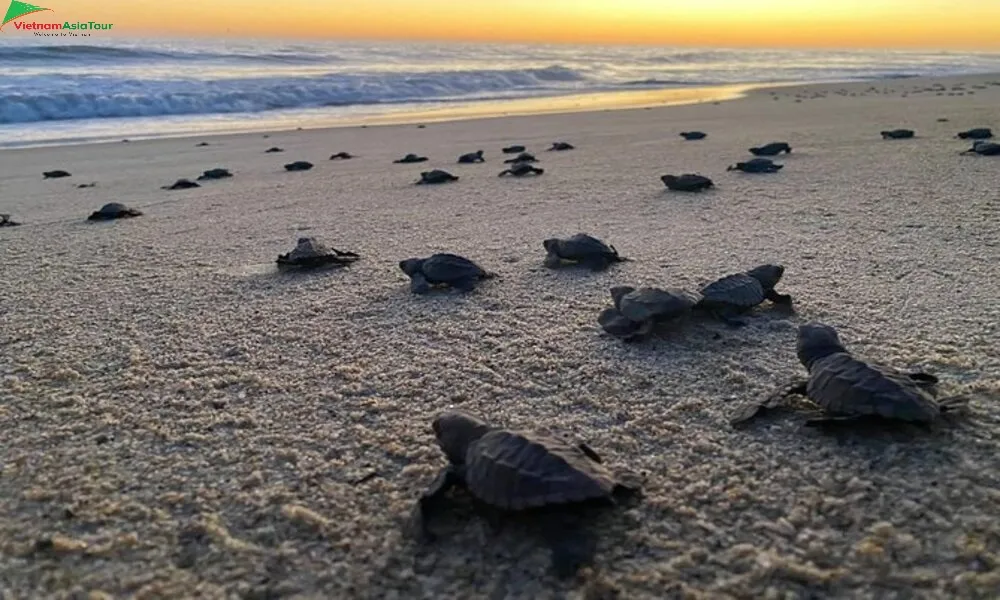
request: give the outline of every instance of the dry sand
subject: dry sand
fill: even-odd
[[[0,152],[0,209],[26,224],[0,231],[0,579],[3,598],[276,598],[996,598],[1000,593],[1000,331],[1000,158],[958,156],[969,144],[952,136],[963,128],[1000,125],[998,77],[785,88],[719,104],[409,125],[218,137],[202,148],[191,138]],[[542,543],[521,525],[496,533],[464,508],[441,523],[443,540],[423,549],[400,535],[400,524],[444,460],[429,430],[433,414],[457,405],[504,425],[569,431],[603,453],[606,462],[648,472],[644,502],[602,517],[596,565],[572,581],[554,579]],[[978,392],[968,414],[933,430],[831,435],[802,427],[796,415],[774,417],[741,432],[726,425],[733,407],[803,373],[793,353],[796,324],[813,318],[834,324],[858,355],[938,372],[946,392]],[[695,319],[642,344],[625,345],[600,333],[595,320],[613,284],[695,285],[767,260],[787,266],[781,289],[797,298],[797,315],[762,309],[743,330]],[[396,261],[436,251],[461,252],[502,276],[469,295],[411,296]],[[601,237],[635,260],[601,274],[542,269],[541,239],[579,231]],[[345,271],[294,277],[271,273],[274,258],[306,233],[365,257]],[[522,142],[540,152],[553,140],[570,140],[578,151],[539,154],[547,173],[538,179],[498,179],[501,146]],[[795,147],[780,175],[756,176],[725,172],[750,146],[785,139]],[[698,196],[666,192],[660,174],[697,172],[714,177],[719,189]],[[110,200],[144,209],[141,219],[88,225],[86,215]],[[220,165],[236,175],[191,191],[162,191],[160,186]],[[446,186],[412,186],[419,171],[445,167],[462,178]],[[486,165],[453,165],[455,156],[483,148]],[[915,128],[914,140],[882,141],[879,130]],[[432,156],[423,166],[390,164],[407,151]],[[285,173],[282,163],[305,159],[318,165],[308,173]],[[710,133],[703,142],[683,142],[676,133],[695,128]],[[66,168],[73,178],[42,181],[42,170]],[[325,160],[342,149],[361,156],[345,163]]]

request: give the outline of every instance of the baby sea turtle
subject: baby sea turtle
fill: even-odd
[[[969,139],[978,140],[989,139],[993,137],[993,134],[990,128],[974,128],[969,130],[957,133],[957,137],[963,139]]]
[[[0,227],[9,227],[20,226],[21,223],[11,220],[11,215],[7,214],[0,214]]]
[[[517,157],[503,161],[507,164],[528,163],[537,162],[537,158],[533,155],[525,152],[518,155]]]
[[[480,280],[492,278],[496,275],[487,272],[470,260],[454,254],[444,253],[439,253],[423,259],[413,258],[400,261],[399,267],[411,280],[410,288],[412,293],[421,294],[430,291],[431,287],[441,285],[450,286],[461,291],[472,291]]]
[[[772,142],[762,146],[750,148],[749,152],[756,156],[775,156],[782,152],[791,153],[792,149],[788,143],[784,142]]]
[[[650,333],[656,325],[679,317],[690,311],[700,300],[701,296],[679,288],[669,288],[663,289],[647,287],[637,289],[630,286],[618,286],[611,288],[610,292],[615,307],[605,309],[598,317],[598,323],[608,333],[627,341],[644,336]]]
[[[285,170],[290,172],[295,171],[305,171],[309,170],[313,168],[313,164],[307,161],[296,161],[284,165]]]
[[[460,178],[442,170],[435,169],[431,171],[421,173],[421,179],[415,183],[417,184],[441,184],[456,181]]]
[[[699,131],[692,131],[690,132],[681,132],[680,136],[686,138],[684,139],[688,141],[705,139],[708,135],[706,133]]]
[[[764,158],[755,158],[748,161],[737,163],[728,167],[726,171],[738,170],[747,173],[775,173],[782,169],[784,165],[774,163],[772,160]]]
[[[202,172],[204,173],[196,178],[199,180],[217,180],[232,177],[232,173],[228,170],[224,168],[214,168]]]
[[[169,186],[162,186],[161,190],[162,189],[169,190],[177,190],[195,188],[199,187],[201,185],[188,179],[179,179]]]
[[[312,237],[303,237],[298,239],[296,247],[289,253],[278,256],[276,261],[279,268],[311,268],[333,266],[343,266],[355,262],[360,258],[358,254],[327,247]]]
[[[211,144],[207,142],[202,141],[204,142],[200,142],[195,145],[197,147],[203,147],[208,146]]]
[[[883,139],[906,139],[913,138],[915,134],[914,130],[904,129],[896,129],[890,130],[881,131],[880,133]]]
[[[405,155],[403,158],[392,161],[397,164],[403,164],[424,162],[428,160],[428,157],[419,156],[413,153]]]
[[[714,187],[713,181],[706,177],[695,174],[683,174],[678,176],[672,175],[665,175],[661,176],[661,180],[668,189],[675,191],[700,192],[708,189]]]
[[[43,179],[54,178],[59,178],[68,177],[72,175],[64,170],[53,170],[49,171],[43,172]]]
[[[97,186],[97,182],[93,182],[89,183],[82,183],[75,186],[79,189],[92,188]]]
[[[339,152],[330,156],[330,160],[348,160],[354,158],[354,156],[348,152]]]
[[[575,444],[559,437],[495,427],[468,413],[452,410],[437,416],[432,425],[438,444],[449,461],[416,504],[410,524],[426,541],[434,538],[428,525],[432,517],[445,507],[444,499],[451,488],[464,488],[483,506],[496,511],[518,512],[539,517],[539,528],[550,547],[553,568],[560,577],[567,577],[592,560],[596,545],[585,531],[586,517],[582,510],[587,504],[613,506],[621,499],[641,494],[642,476],[626,471],[614,471],[603,465],[601,457],[586,444]]]
[[[544,263],[548,268],[555,268],[562,265],[564,261],[576,263],[594,270],[602,270],[614,263],[627,261],[627,259],[620,256],[615,248],[585,233],[578,233],[567,239],[551,238],[543,241],[543,246],[547,253]]]
[[[700,290],[702,298],[697,307],[705,310],[732,326],[744,326],[745,322],[735,317],[768,300],[780,305],[791,306],[792,296],[777,293],[774,289],[783,276],[784,267],[780,265],[764,264],[746,272],[726,276],[706,286]]]
[[[540,175],[544,174],[544,169],[534,167],[530,164],[521,162],[522,163],[515,163],[512,167],[501,172],[499,175],[501,177],[508,174],[517,177],[523,177],[529,175]]]
[[[967,154],[974,153],[979,155],[990,156],[1000,155],[1000,144],[982,141],[976,141],[972,148],[963,152],[962,154]]]
[[[966,396],[958,396],[936,399],[937,377],[923,372],[910,372],[861,360],[851,355],[842,344],[835,329],[825,324],[813,322],[799,326],[796,354],[809,373],[808,380],[796,382],[769,397],[762,403],[748,405],[736,413],[730,422],[737,424],[747,421],[766,409],[777,407],[793,394],[806,396],[822,408],[825,415],[807,421],[808,426],[871,418],[928,424],[938,420],[942,413],[963,407],[969,402]]]
[[[483,150],[478,150],[478,151],[461,155],[458,159],[458,163],[466,164],[475,163],[481,163],[486,161],[483,156],[484,152]]]
[[[283,148],[278,147],[274,146],[276,147],[271,147],[265,150],[265,153],[277,153],[284,152]]]
[[[140,216],[143,214],[140,210],[130,208],[120,203],[107,203],[88,217],[88,221],[99,221],[135,217]]]
[[[522,145],[515,145],[511,146],[502,148],[502,153],[507,154],[516,154],[524,152],[526,149],[526,147]]]
[[[552,146],[547,151],[566,151],[575,149],[574,145],[564,142],[553,142]]]

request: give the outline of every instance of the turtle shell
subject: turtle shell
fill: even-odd
[[[487,433],[468,447],[465,462],[465,483],[471,493],[488,504],[506,510],[519,510],[605,498],[609,498],[618,484],[610,470],[592,459],[579,447],[555,438],[514,431],[496,430]]]
[[[750,308],[761,304],[766,298],[764,288],[758,280],[745,273],[739,273],[724,277],[704,287],[700,292],[703,296],[702,304],[706,306],[730,306],[744,308]]]
[[[121,203],[113,202],[104,205],[97,211],[90,215],[89,220],[110,220],[120,218],[133,217],[142,215],[141,211],[130,208]]]
[[[615,258],[619,255],[615,250],[603,242],[589,235],[583,233],[579,233],[567,239],[557,240],[554,246],[555,253],[561,258],[568,260],[583,260],[589,258],[605,257],[610,258]]]
[[[447,283],[472,276],[483,277],[487,275],[483,269],[470,260],[457,255],[446,253],[439,253],[428,258],[421,264],[421,272],[430,284]]]
[[[673,177],[669,176],[662,176],[661,180],[669,189],[679,191],[698,191],[709,188],[714,186],[712,180],[706,177],[695,174],[681,174],[683,175]]]
[[[660,289],[656,288],[640,288],[625,295],[616,303],[616,307],[626,318],[638,322],[643,322],[649,320],[664,320],[679,316],[691,308],[698,302],[699,298],[684,290],[677,288]]]
[[[868,415],[913,422],[932,422],[940,415],[940,407],[930,392],[924,389],[913,378],[898,370],[865,362],[841,351],[815,361],[812,366],[807,387],[807,396],[831,414],[847,416]]]

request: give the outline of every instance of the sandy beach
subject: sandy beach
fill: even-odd
[[[972,144],[954,135],[973,126],[1000,129],[1000,75],[800,86],[758,90],[738,100],[667,107],[285,132],[0,150],[0,209],[24,225],[0,231],[0,598],[879,598],[997,598],[1000,592],[1000,157],[960,156]],[[529,527],[515,524],[497,533],[462,505],[440,523],[441,539],[424,547],[402,535],[402,525],[420,493],[445,463],[429,425],[435,413],[454,405],[508,427],[567,432],[596,448],[608,463],[648,475],[643,502],[606,513],[594,524],[600,543],[594,566],[565,582],[550,574],[548,551]],[[811,319],[833,324],[858,356],[939,374],[944,392],[976,394],[968,411],[932,429],[824,433],[785,413],[736,431],[727,422],[733,409],[805,373],[795,356],[796,328]],[[696,287],[765,262],[787,267],[779,289],[795,297],[794,315],[763,305],[742,329],[695,317],[634,345],[603,335],[596,321],[614,284]],[[470,294],[411,295],[397,261],[436,252],[461,253],[499,275]],[[581,231],[600,237],[632,260],[601,273],[543,268],[542,239]],[[273,261],[305,234],[364,257],[348,269],[312,275],[278,275]],[[726,172],[751,146],[786,140],[794,149],[775,176]],[[519,143],[537,154],[546,173],[539,178],[503,179],[501,147]],[[658,177],[689,172],[710,176],[718,188],[703,194],[670,193]],[[212,167],[230,168],[236,176],[182,192],[159,188]],[[86,215],[113,200],[145,211],[141,218],[93,225]],[[461,179],[443,186],[413,186],[421,171],[443,167]],[[485,149],[487,164],[456,165],[458,154]],[[879,130],[914,128],[915,139],[885,141]],[[316,163],[310,172],[288,173],[281,166],[297,159]],[[391,164],[408,151],[432,158],[418,165]],[[543,152],[556,139],[573,143],[574,152]],[[704,141],[684,142],[679,131],[706,130]],[[51,169],[66,169],[72,178],[42,180]],[[351,161],[327,161],[338,150],[358,155]]]

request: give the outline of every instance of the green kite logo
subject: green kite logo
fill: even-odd
[[[12,0],[0,26],[0,30],[8,23],[26,15],[43,11],[49,11],[53,10],[16,0]]]

